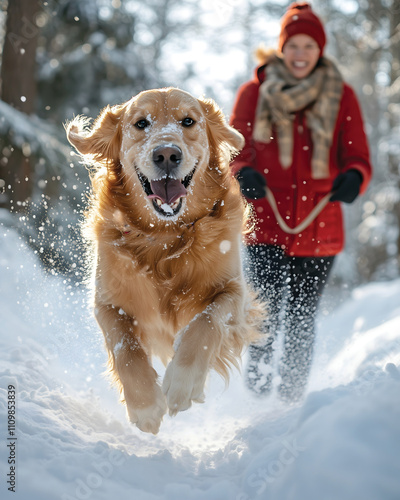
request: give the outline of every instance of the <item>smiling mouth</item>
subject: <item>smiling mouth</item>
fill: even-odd
[[[300,69],[305,69],[303,68],[307,67],[308,63],[304,61],[295,61],[292,63],[295,68]]]
[[[137,175],[144,191],[148,198],[151,199],[155,211],[166,217],[171,217],[178,214],[182,207],[183,199],[187,194],[187,189],[190,184],[196,169],[196,165],[191,172],[182,180],[173,178],[168,175],[160,179],[150,180],[141,172],[136,168]]]

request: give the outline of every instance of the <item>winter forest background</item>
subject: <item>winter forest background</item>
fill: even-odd
[[[1,70],[0,133],[0,206],[15,213],[14,222],[51,272],[59,272],[80,280],[82,261],[78,226],[88,189],[88,174],[72,154],[62,124],[73,116],[82,113],[95,118],[102,106],[123,102],[142,90],[172,85],[193,93],[215,98],[228,117],[239,85],[249,79],[255,66],[252,53],[259,43],[274,47],[279,31],[279,19],[289,2],[254,0],[84,0],[3,0],[0,15]],[[337,261],[334,284],[353,287],[367,281],[393,279],[399,275],[400,243],[400,0],[320,0],[312,5],[325,23],[329,39],[327,54],[336,59],[346,79],[355,89],[361,101],[374,164],[374,178],[367,194],[346,210],[347,226],[347,249]]]
[[[399,423],[400,339],[400,0],[314,0],[312,6],[325,23],[328,34],[327,54],[336,59],[344,75],[360,98],[371,148],[374,176],[368,192],[352,205],[346,207],[347,249],[339,256],[318,324],[315,358],[306,401],[298,407],[287,407],[274,398],[262,402],[245,390],[240,373],[233,372],[229,391],[213,372],[210,376],[206,402],[165,421],[158,436],[146,435],[127,424],[123,407],[103,374],[106,357],[100,333],[88,309],[88,293],[83,285],[84,253],[78,227],[89,192],[88,174],[68,145],[62,123],[81,113],[95,118],[104,105],[123,102],[144,89],[173,85],[197,95],[213,96],[229,118],[237,87],[251,77],[256,64],[252,54],[259,43],[274,47],[279,31],[279,20],[290,1],[275,0],[0,0],[0,293],[0,498],[13,495],[6,490],[6,387],[16,383],[18,452],[17,497],[23,500],[136,499],[145,500],[322,500],[398,500],[400,496]]]

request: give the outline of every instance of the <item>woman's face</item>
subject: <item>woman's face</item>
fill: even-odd
[[[320,49],[316,41],[311,37],[305,34],[298,34],[289,38],[285,44],[282,51],[283,55],[283,60],[285,65],[289,71],[295,78],[300,79],[307,77],[314,69],[319,59],[320,53]]]

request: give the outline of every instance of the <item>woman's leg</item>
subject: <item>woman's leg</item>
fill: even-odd
[[[305,258],[293,257],[290,261],[290,267],[291,281],[286,316],[286,330],[284,346],[284,353],[280,366],[280,374],[282,378],[282,382],[278,389],[282,400],[295,401],[301,398],[306,386],[311,366],[315,334],[315,320],[319,301],[325,286],[334,261],[334,257],[316,258]]]
[[[287,258],[279,247],[263,245],[248,246],[248,263],[247,276],[266,304],[267,308],[267,319],[264,325],[265,338],[260,342],[249,347],[249,361],[247,366],[245,379],[248,387],[258,394],[267,394],[271,389],[273,376],[271,366],[271,362],[273,354],[273,344],[276,338],[279,327],[279,316],[282,309],[286,283],[289,275],[289,269]]]

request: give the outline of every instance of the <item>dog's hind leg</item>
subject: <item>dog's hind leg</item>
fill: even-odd
[[[109,357],[109,369],[114,381],[123,393],[129,419],[132,423],[136,424],[139,429],[145,432],[157,433],[164,414],[166,410],[166,402],[160,387],[157,383],[157,373],[151,365],[145,349],[140,340],[140,332],[136,321],[119,308],[111,305],[102,305],[96,304],[95,315],[104,335]]]

